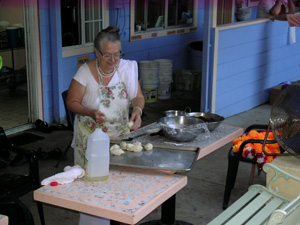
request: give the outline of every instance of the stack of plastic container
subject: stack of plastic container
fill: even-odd
[[[158,99],[167,99],[171,98],[171,85],[173,81],[173,76],[172,78],[173,70],[173,65],[172,60],[168,59],[156,59],[158,60],[153,60],[159,63],[159,68],[158,72],[159,76],[158,97]]]
[[[158,90],[159,80],[158,75],[159,63],[155,61],[140,61],[139,64],[139,68],[141,87],[142,85],[142,91],[144,95],[146,104],[147,103],[149,103],[157,101]]]

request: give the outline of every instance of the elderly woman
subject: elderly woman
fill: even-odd
[[[119,33],[119,28],[114,26],[110,26],[98,33],[94,41],[95,52],[96,58],[82,65],[77,72],[74,77],[69,88],[67,100],[67,107],[76,114],[74,125],[74,133],[72,145],[74,149],[74,161],[75,165],[84,166],[84,159],[88,135],[92,133],[96,128],[100,128],[112,138],[128,133],[130,130],[137,130],[141,125],[141,118],[142,112],[145,102],[141,89],[138,82],[138,69],[136,61],[133,61],[121,59],[122,55],[121,48],[121,41]],[[107,224],[98,222],[101,218],[81,215],[80,224]],[[129,107],[132,103],[133,110],[129,121]],[[129,127],[127,123],[132,121],[133,125]]]

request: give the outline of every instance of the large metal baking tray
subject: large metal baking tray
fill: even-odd
[[[197,159],[200,149],[193,147],[189,147],[179,146],[181,147],[162,145],[154,145],[154,147],[151,151],[147,151],[144,149],[140,152],[135,152],[125,151],[125,154],[118,156],[111,154],[110,159],[110,164],[117,166],[123,166],[140,168],[160,170],[165,170],[173,172],[189,172]],[[110,144],[119,143],[119,141],[115,141]]]

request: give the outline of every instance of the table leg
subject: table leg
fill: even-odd
[[[41,224],[44,225],[45,225],[44,213],[43,208],[42,202],[37,201],[36,203],[37,203],[38,210]]]
[[[175,213],[176,199],[176,195],[174,195],[171,197],[162,204],[161,213],[161,219],[159,220],[155,220],[146,222],[141,224],[142,225],[192,225],[192,224],[187,222],[175,220]]]

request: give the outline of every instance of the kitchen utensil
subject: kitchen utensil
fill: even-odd
[[[122,139],[122,141],[132,141],[132,140],[142,136],[144,136],[148,134],[151,136],[160,135],[160,136],[163,135],[161,128],[160,130],[156,131],[158,132],[150,133],[148,132],[137,135],[132,137],[127,137],[129,138]]]
[[[186,112],[185,111],[175,110],[167,110],[169,111],[164,111],[163,114],[165,117],[176,116],[185,116],[186,114]]]
[[[212,131],[217,128],[224,119],[224,117],[217,114],[206,112],[190,112],[185,115],[201,119],[202,120],[207,123],[207,127],[209,131]]]
[[[184,116],[188,113],[191,112],[191,108],[190,107],[186,107],[184,111],[180,110],[168,110],[163,112],[163,114],[165,117],[172,116]]]
[[[193,147],[185,146],[180,146],[162,145],[155,145],[151,151],[133,152],[126,151],[125,153],[120,156],[111,155],[110,160],[110,165],[131,167],[147,169],[162,170],[170,171],[175,172],[186,172],[190,171],[193,165],[196,161],[198,157],[200,150],[201,149]]]
[[[208,131],[206,124],[201,120],[195,117],[183,116],[174,116],[172,117],[164,117],[159,120],[158,123],[162,128],[164,136],[176,141],[183,142],[191,141],[196,138],[199,134],[205,130]]]
[[[129,138],[122,139],[122,141],[132,141],[133,139],[149,134],[147,133],[143,133],[132,137],[127,137]]]

